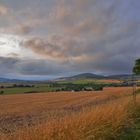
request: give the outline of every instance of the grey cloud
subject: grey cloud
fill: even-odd
[[[109,30],[110,26],[114,26],[113,22],[116,22],[117,15],[116,14],[116,10],[119,8],[120,4],[120,0],[111,2],[110,0],[106,1],[106,4],[104,1],[100,0],[99,1],[93,0],[89,0],[85,1],[77,0],[76,1],[72,0],[70,3],[68,0],[61,0],[61,1],[57,6],[57,7],[53,9],[50,15],[50,22],[49,26],[55,29],[56,30],[60,29],[60,32],[63,32],[69,35],[73,35],[78,36],[84,35],[84,37],[87,37],[87,33],[89,35],[88,37],[92,35],[93,36],[95,37],[99,35],[105,34]]]
[[[73,57],[76,57],[82,55],[80,54],[85,52],[84,51],[85,47],[83,46],[82,48],[82,42],[73,38],[63,37],[65,36],[53,35],[55,36],[51,36],[46,39],[42,38],[32,38],[22,43],[22,46],[28,49],[30,49],[34,52],[40,55],[41,55],[52,58],[56,59],[65,59]]]
[[[17,64],[19,72],[24,75],[54,75],[58,74],[58,76],[61,72],[62,74],[65,69],[65,67],[61,65],[60,65],[57,63],[52,61],[40,60],[28,60],[26,61],[22,61],[18,64]]]
[[[3,73],[7,74],[12,73],[16,75],[18,74],[23,75],[52,75],[59,74],[63,73],[66,69],[64,65],[60,65],[57,63],[52,61],[48,61],[41,59],[31,59],[33,60],[22,59],[11,57],[0,57],[0,63],[1,67],[0,72],[0,76]]]
[[[1,5],[0,6],[0,16],[3,16],[0,18],[1,22],[0,27],[0,32],[4,33],[13,34],[22,35],[26,35],[30,34],[35,31],[42,28],[42,26],[46,24],[46,19],[42,17],[40,17],[39,13],[38,13],[31,8],[25,7],[22,9],[20,9],[16,10],[12,8],[14,7],[8,7]]]
[[[59,36],[57,36],[57,35],[47,39],[41,39],[35,38],[28,41],[23,46],[29,49],[30,49],[36,53],[53,59],[57,64],[58,60],[64,61],[64,65],[68,66],[67,72],[73,71],[76,72],[88,72],[86,71],[92,72],[92,71],[96,72],[100,72],[108,74],[109,73],[131,73],[132,66],[135,59],[140,56],[139,47],[139,43],[140,41],[138,37],[139,32],[136,31],[137,27],[136,24],[133,24],[133,27],[129,28],[124,32],[124,30],[109,34],[100,38],[96,40],[88,39],[84,39],[84,40],[77,38],[70,38]],[[62,65],[61,63],[60,66]]]
[[[9,10],[8,7],[4,6],[6,5],[1,5],[0,3],[0,16],[4,16],[8,14]]]
[[[25,21],[20,20],[18,21],[15,17],[11,19],[10,22],[12,24],[7,26],[9,27],[5,26],[7,27],[2,27],[1,30],[3,33],[10,33],[20,35],[26,35],[30,34],[35,30],[39,28],[40,28],[40,27],[45,21],[42,20],[38,18],[36,19],[32,19],[31,17],[26,19],[25,20]]]
[[[13,70],[21,74],[26,75],[46,75],[57,74],[62,72],[66,73],[73,72],[91,72],[114,73],[130,73],[135,59],[140,56],[139,46],[140,42],[139,35],[140,37],[140,31],[139,27],[140,19],[138,15],[134,12],[135,8],[131,4],[134,0],[106,0],[106,2],[103,0],[61,0],[56,3],[49,14],[49,18],[47,15],[40,18],[36,17],[27,22],[18,22],[23,24],[17,24],[11,29],[18,34],[24,35],[29,34],[34,30],[40,29],[40,27],[44,28],[44,23],[46,27],[41,37],[37,31],[36,33],[37,35],[28,36],[25,41],[21,42],[21,49],[32,50],[42,60],[17,60],[14,58],[15,61],[8,60],[11,64],[17,68]],[[46,19],[42,25],[42,19],[43,21],[45,17]],[[135,13],[135,16],[132,16],[133,12]],[[25,18],[24,21],[29,18]],[[138,5],[140,3],[137,1]],[[140,10],[137,8],[138,12]],[[11,55],[15,57],[17,56]]]
[[[9,52],[8,57],[17,58],[19,57],[19,54],[15,53],[10,53]]]
[[[16,26],[14,30],[13,28],[13,31],[19,34],[27,34],[31,32],[33,28],[32,25],[25,25],[27,24],[23,25],[25,24],[21,25],[23,24],[19,25],[17,27]]]
[[[15,58],[7,57],[0,57],[0,67],[1,65],[0,73],[13,73],[15,68],[15,64],[19,61]]]

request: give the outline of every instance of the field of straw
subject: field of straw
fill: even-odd
[[[132,90],[131,86],[126,88],[107,88],[102,91],[84,92],[70,92],[34,94],[8,95],[0,96],[0,140],[114,140],[121,139],[122,135],[124,140],[125,132],[127,130],[131,131],[131,127],[133,124],[133,116],[139,106],[134,104],[131,95]]]

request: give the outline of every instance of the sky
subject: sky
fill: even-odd
[[[131,73],[135,59],[140,57],[140,0],[0,0],[0,77],[26,79],[49,79],[57,77],[74,75],[75,74],[89,72],[97,74],[109,75],[118,74],[126,74]]]

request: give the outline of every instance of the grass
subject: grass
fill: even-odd
[[[135,92],[138,94],[140,94],[140,89],[139,89]]]
[[[23,129],[19,131],[17,131],[14,135],[10,136],[8,136],[7,140],[15,140],[13,139],[20,140],[128,140],[131,138],[135,138],[132,140],[135,140],[138,135],[133,135],[136,134],[133,130],[134,129],[133,127],[135,123],[136,112],[139,107],[138,105],[136,109],[135,107],[130,101],[132,100],[129,98],[125,99],[123,99],[110,103],[89,108],[85,108],[81,111],[77,113],[75,113],[57,120],[53,120],[48,123],[42,124],[37,125],[30,128]]]
[[[0,111],[0,118],[1,122],[0,124],[1,130],[6,129],[7,132],[9,128],[10,133],[6,133],[4,131],[1,131],[1,139],[6,140],[64,140],[94,140],[98,140],[113,139],[115,135],[115,137],[120,137],[119,132],[131,122],[128,115],[128,109],[129,99],[123,99],[123,97],[126,97],[131,90],[131,88],[107,88],[103,91],[93,92],[80,92],[76,93],[66,92],[57,93],[37,94],[30,94],[28,95],[24,94],[18,95],[6,95],[0,96]],[[25,121],[21,122],[22,118]],[[41,121],[39,120],[44,119]]]
[[[31,93],[40,92],[49,92],[54,91],[57,89],[53,87],[53,88],[50,87],[46,84],[35,84],[35,86],[33,87],[19,87],[5,88],[0,88],[0,91],[4,91],[4,94],[18,94],[22,93],[20,94],[24,93],[28,93],[33,92]]]
[[[80,79],[76,80],[70,80],[58,81],[58,83],[67,84],[71,83],[74,84],[82,84],[93,83],[97,83],[97,80],[95,79]]]
[[[139,101],[140,99],[140,95],[138,95],[137,99],[137,103],[135,104],[131,104],[131,107],[129,104],[129,108],[128,112],[130,121],[131,119],[131,123],[128,128],[123,129],[122,134],[117,138],[120,140],[140,140],[140,105]]]
[[[125,88],[121,88],[107,88],[103,91],[89,92],[83,92],[73,93],[69,92],[53,93],[42,94],[16,95],[8,95],[0,96],[0,111],[0,117],[5,118],[6,121],[13,123],[9,119],[14,121],[20,119],[16,116],[12,117],[13,114],[21,117],[25,116],[32,117],[30,121],[36,122],[38,120],[34,119],[33,120],[34,116],[40,120],[40,115],[43,114],[43,121],[38,122],[31,125],[27,122],[28,118],[24,118],[25,120],[24,124],[20,128],[17,124],[14,131],[9,133],[0,133],[0,140],[140,140],[140,123],[139,119],[140,115],[140,95],[137,96],[137,104],[134,104],[131,96],[126,96],[131,94],[132,88],[130,87]],[[47,120],[46,114],[49,114],[52,113]],[[10,125],[7,129],[14,126]],[[1,123],[0,126],[1,129]]]
[[[16,88],[6,88],[1,90],[4,91],[4,94],[17,94],[22,93],[20,94],[25,93],[29,93],[44,92],[50,92],[55,90],[55,88],[51,88],[46,86],[47,87],[43,86],[45,87],[41,86],[39,87],[24,87],[20,88],[22,87]]]

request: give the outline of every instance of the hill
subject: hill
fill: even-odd
[[[80,74],[70,77],[67,78],[70,79],[89,79],[87,78],[92,79],[99,79],[106,78],[104,76],[100,75],[98,75],[90,73],[82,73],[84,74]]]
[[[87,79],[107,79],[122,80],[127,80],[132,79],[132,75],[131,74],[127,74],[115,75],[109,75],[107,76],[94,74],[92,73],[83,73],[81,74],[76,75],[69,77],[64,77],[57,79],[58,81],[61,80],[72,80]],[[134,76],[134,78],[139,80],[140,78],[140,76]]]
[[[0,82],[21,82],[26,80],[13,79],[4,78],[0,78]]]
[[[76,75],[69,77],[62,77],[57,79],[58,81],[61,80],[72,80],[87,79],[118,79],[116,80],[123,79],[128,79],[132,78],[132,75],[123,74],[121,75],[109,75],[107,76],[94,74],[92,73],[83,73],[81,74]]]
[[[2,78],[0,78],[0,82],[7,82],[14,81],[12,79]]]

